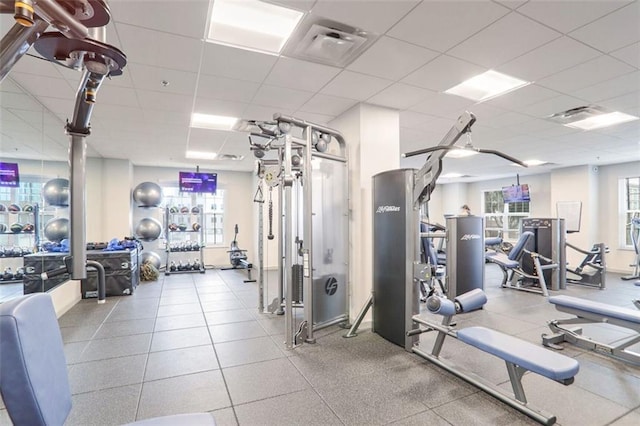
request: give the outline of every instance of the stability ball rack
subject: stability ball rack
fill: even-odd
[[[258,159],[258,190],[253,200],[258,203],[260,212],[258,246],[259,279],[259,310],[264,309],[264,221],[262,217],[264,199],[262,191],[264,183],[277,191],[277,213],[270,212],[269,239],[277,238],[278,250],[278,296],[267,306],[270,312],[285,315],[285,343],[288,350],[305,343],[315,343],[314,331],[336,324],[348,322],[349,290],[349,193],[347,147],[343,136],[336,130],[299,119],[275,113],[271,122],[248,122],[252,130],[249,137],[251,150]],[[295,309],[303,309],[303,320],[296,324]],[[279,220],[276,237],[272,233],[272,219]]]

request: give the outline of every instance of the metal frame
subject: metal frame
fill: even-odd
[[[279,264],[278,298],[267,307],[273,312],[285,315],[285,343],[288,350],[305,342],[315,343],[314,331],[337,323],[348,322],[349,292],[345,290],[345,304],[343,314],[325,323],[317,323],[313,307],[313,240],[314,234],[312,205],[313,201],[312,168],[312,160],[317,157],[347,164],[348,160],[348,153],[344,137],[336,130],[289,116],[274,113],[273,122],[249,122],[260,131],[251,134],[270,139],[264,146],[252,143],[251,150],[264,152],[270,150],[277,153],[277,159],[261,159],[260,162],[266,165],[277,165],[280,172],[278,179],[278,194],[280,219],[278,252]],[[294,300],[293,278],[294,250],[302,261],[302,275],[304,303]],[[264,310],[264,276],[263,272],[264,250],[263,246],[264,226],[259,223],[259,250],[258,257],[260,276],[258,280],[260,313]],[[330,154],[318,151],[314,143],[314,132],[330,135],[332,141],[337,141],[339,148],[339,154]],[[294,245],[294,236],[290,235],[294,222],[303,224],[302,243]],[[349,284],[348,238],[345,246],[346,265],[347,263],[345,285]],[[348,178],[345,182],[345,210],[348,210],[350,196]],[[295,320],[294,310],[303,308],[303,320],[298,324]],[[296,204],[302,204],[302,218],[293,207],[295,197]],[[292,159],[294,155],[302,156],[300,165],[293,165]],[[259,210],[260,220],[263,212],[261,203]]]
[[[559,344],[563,342],[568,342],[581,348],[626,361],[636,366],[640,366],[640,354],[636,352],[628,351],[626,349],[640,342],[640,323],[627,321],[556,304],[556,309],[561,312],[572,314],[576,316],[575,318],[563,319],[549,321],[548,325],[553,334],[549,335],[543,333],[542,338],[543,345],[556,349],[563,349]],[[566,325],[589,324],[599,324],[606,323],[634,331],[636,334],[619,340],[610,344],[598,342],[589,337],[583,336],[581,327],[562,327]]]

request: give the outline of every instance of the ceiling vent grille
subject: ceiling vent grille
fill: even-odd
[[[607,112],[603,107],[592,105],[587,106],[582,106],[570,109],[562,112],[556,113],[548,117],[552,121],[566,125],[575,122],[583,120],[599,115],[606,113]]]
[[[286,45],[283,54],[286,56],[333,66],[344,67],[351,63],[371,45],[376,38],[373,34],[336,22],[314,16],[309,14],[299,26]]]
[[[215,160],[225,161],[240,161],[244,159],[245,157],[244,155],[226,154],[221,154],[217,156]]]

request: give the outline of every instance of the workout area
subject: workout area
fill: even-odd
[[[0,0],[0,426],[196,425],[530,425],[623,426],[640,423],[640,0],[449,0]]]

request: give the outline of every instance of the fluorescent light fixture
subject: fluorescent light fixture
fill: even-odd
[[[234,126],[237,122],[239,118],[233,117],[213,115],[198,113],[193,113],[191,118],[191,122],[190,127],[199,128],[219,130],[232,130]]]
[[[490,99],[530,84],[530,82],[525,81],[491,70],[471,78],[445,91],[445,93],[451,94],[474,100],[480,102]]]
[[[613,112],[596,115],[585,119],[564,124],[565,126],[584,130],[591,130],[637,120],[640,118],[638,117],[615,111]]]
[[[463,176],[464,175],[460,173],[456,173],[452,172],[452,173],[441,174],[440,177],[443,178],[458,178]]]
[[[533,167],[543,165],[548,163],[548,162],[540,160],[532,159],[530,160],[524,160],[523,163],[524,163],[528,166]]]
[[[193,159],[212,160],[216,159],[217,155],[217,154],[213,152],[195,151],[186,151],[185,156],[188,159]]]
[[[206,40],[240,48],[278,54],[282,49],[304,14],[301,12],[256,0],[215,0],[213,5],[208,34]]]
[[[462,148],[457,148],[455,149],[449,150],[445,155],[445,157],[452,158],[456,158],[456,159],[468,157],[473,156],[478,154],[477,150],[472,149]]]

